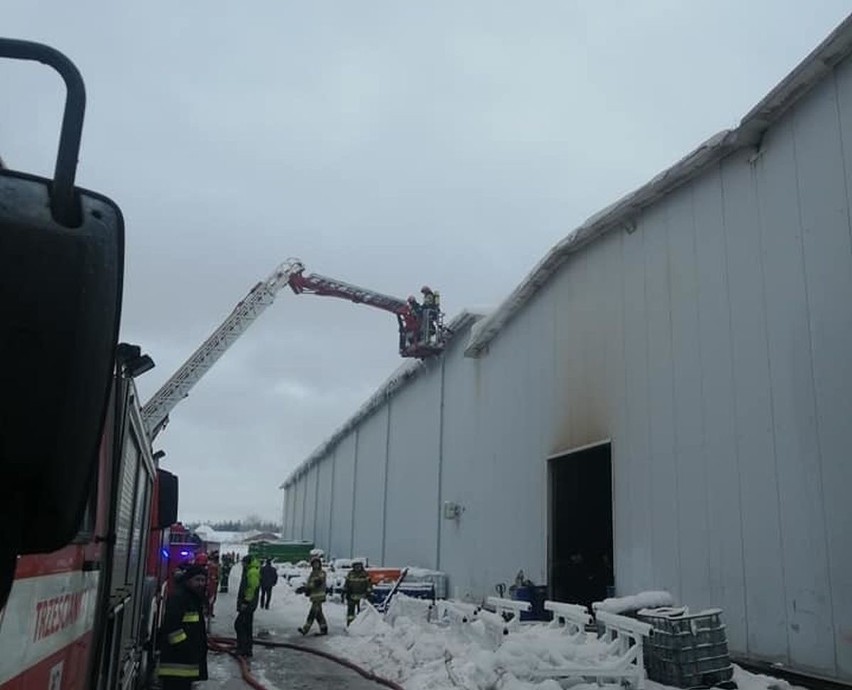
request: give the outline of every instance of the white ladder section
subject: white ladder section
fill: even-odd
[[[256,284],[225,320],[151,398],[144,406],[142,412],[144,422],[151,441],[165,427],[170,413],[227,350],[248,328],[261,313],[274,301],[277,294],[288,282],[292,274],[304,268],[297,260],[291,259],[281,264],[267,279]]]

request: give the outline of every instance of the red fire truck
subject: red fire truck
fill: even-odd
[[[19,557],[9,599],[0,617],[0,690],[112,688],[140,688],[152,669],[160,607],[168,566],[168,526],[176,520],[176,477],[157,467],[146,436],[131,371],[134,359],[120,359],[116,367],[105,428],[100,447],[97,474],[78,533],[69,545],[48,554],[27,555]]]

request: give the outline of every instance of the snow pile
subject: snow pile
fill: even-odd
[[[641,609],[667,607],[671,606],[675,603],[671,593],[664,591],[647,591],[634,595],[615,598],[608,598],[601,602],[596,602],[592,605],[595,611],[604,611],[616,614],[620,614],[637,611]]]
[[[784,680],[764,675],[756,674],[747,671],[734,664],[734,676],[732,680],[736,683],[738,690],[805,690],[800,686],[795,686]],[[649,683],[649,690],[656,690],[666,687],[659,684],[653,683]],[[651,685],[656,686],[651,689]]]
[[[504,635],[505,623],[497,616],[483,610],[469,623],[434,622],[438,611],[427,602],[399,596],[386,619],[369,606],[353,623],[346,636],[327,638],[326,645],[333,651],[382,676],[404,684],[407,690],[433,690],[458,687],[481,690],[496,688],[555,690],[561,686],[553,680],[536,680],[536,674],[558,667],[592,667],[605,669],[612,656],[612,645],[589,635],[582,644],[573,643],[558,625],[546,624],[516,626]]]
[[[588,633],[580,643],[575,643],[554,623],[523,624],[510,629],[509,635],[496,634],[486,611],[479,611],[472,622],[464,623],[435,622],[438,610],[427,602],[400,596],[385,618],[369,606],[352,623],[346,635],[334,635],[323,639],[323,647],[383,677],[394,680],[409,690],[452,690],[458,688],[470,690],[560,690],[563,686],[554,679],[537,679],[536,674],[554,667],[600,667],[604,674],[617,642],[607,643]],[[735,666],[735,680],[740,690],[796,690],[790,683],[766,676],[755,675]],[[621,690],[617,683],[600,685],[574,680],[570,682],[571,690]],[[646,593],[636,597],[641,603],[660,602],[664,597],[653,597]],[[646,690],[673,690],[669,687],[648,680]]]
[[[558,666],[595,666],[603,671],[612,659],[612,648],[592,634],[579,634],[579,644],[553,623],[504,623],[500,617],[471,604],[454,601],[439,601],[433,607],[430,602],[398,595],[384,617],[368,605],[349,628],[345,628],[345,606],[331,601],[324,606],[330,629],[329,637],[302,637],[296,630],[305,620],[310,604],[306,597],[296,594],[290,586],[280,584],[273,589],[271,610],[259,609],[255,615],[255,638],[288,641],[309,645],[348,659],[380,676],[397,681],[408,690],[557,690],[563,686],[553,679],[537,679],[533,674]],[[213,634],[232,636],[237,582],[240,574],[238,567],[232,574],[230,593],[219,595]],[[794,690],[794,686],[774,678],[749,673],[735,666],[735,680],[741,690]],[[272,680],[281,676],[281,650],[265,650],[257,647],[252,669]],[[236,673],[232,660],[211,655],[211,680],[206,690],[225,690],[227,677]],[[598,685],[571,679],[570,690],[621,690],[617,684]],[[647,690],[675,690],[649,680],[646,685]],[[633,603],[656,603],[660,602],[643,593]],[[284,684],[271,682],[269,687],[290,687]]]

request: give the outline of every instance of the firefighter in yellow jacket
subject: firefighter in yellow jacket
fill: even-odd
[[[247,554],[242,560],[242,574],[237,599],[237,616],[234,623],[234,627],[237,637],[236,655],[244,657],[253,657],[253,618],[259,602],[260,574],[259,560]]]
[[[305,624],[297,630],[303,635],[307,635],[314,621],[318,623],[320,630],[319,635],[326,635],[328,631],[327,622],[322,609],[322,604],[326,599],[326,574],[322,567],[322,560],[317,556],[312,556],[310,563],[312,569],[306,584],[302,590],[310,600],[311,606]]]
[[[346,576],[343,592],[347,603],[347,628],[356,616],[356,613],[360,613],[361,601],[369,596],[372,590],[372,584],[368,575],[364,568],[363,562],[359,560],[355,560],[352,565],[352,569]]]
[[[157,671],[163,690],[190,690],[193,681],[207,680],[207,635],[204,614],[206,599],[206,572],[202,565],[190,564],[176,575],[176,586],[173,593],[166,601],[160,644],[160,657]]]

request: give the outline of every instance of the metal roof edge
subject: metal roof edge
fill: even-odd
[[[288,475],[278,488],[285,489],[296,481],[321,459],[327,455],[365,419],[402,388],[431,367],[428,363],[421,361],[406,361],[395,370],[355,413]],[[455,343],[462,342],[453,333],[461,334],[466,328],[484,317],[480,314],[467,310],[463,310],[446,324],[450,332],[447,348],[453,348]]]
[[[645,184],[589,218],[553,247],[494,312],[478,323],[471,333],[464,356],[476,358],[486,353],[490,343],[504,327],[551,278],[570,255],[595,239],[616,228],[634,229],[638,215],[661,198],[696,177],[710,166],[739,149],[759,144],[765,131],[802,98],[838,64],[852,53],[852,13],[836,29],[753,108],[745,115],[735,129],[722,131],[704,142],[689,154]]]
[[[757,137],[791,108],[842,61],[852,53],[852,13],[842,23],[803,60],[751,110],[741,119],[740,128],[747,131],[754,130]]]

